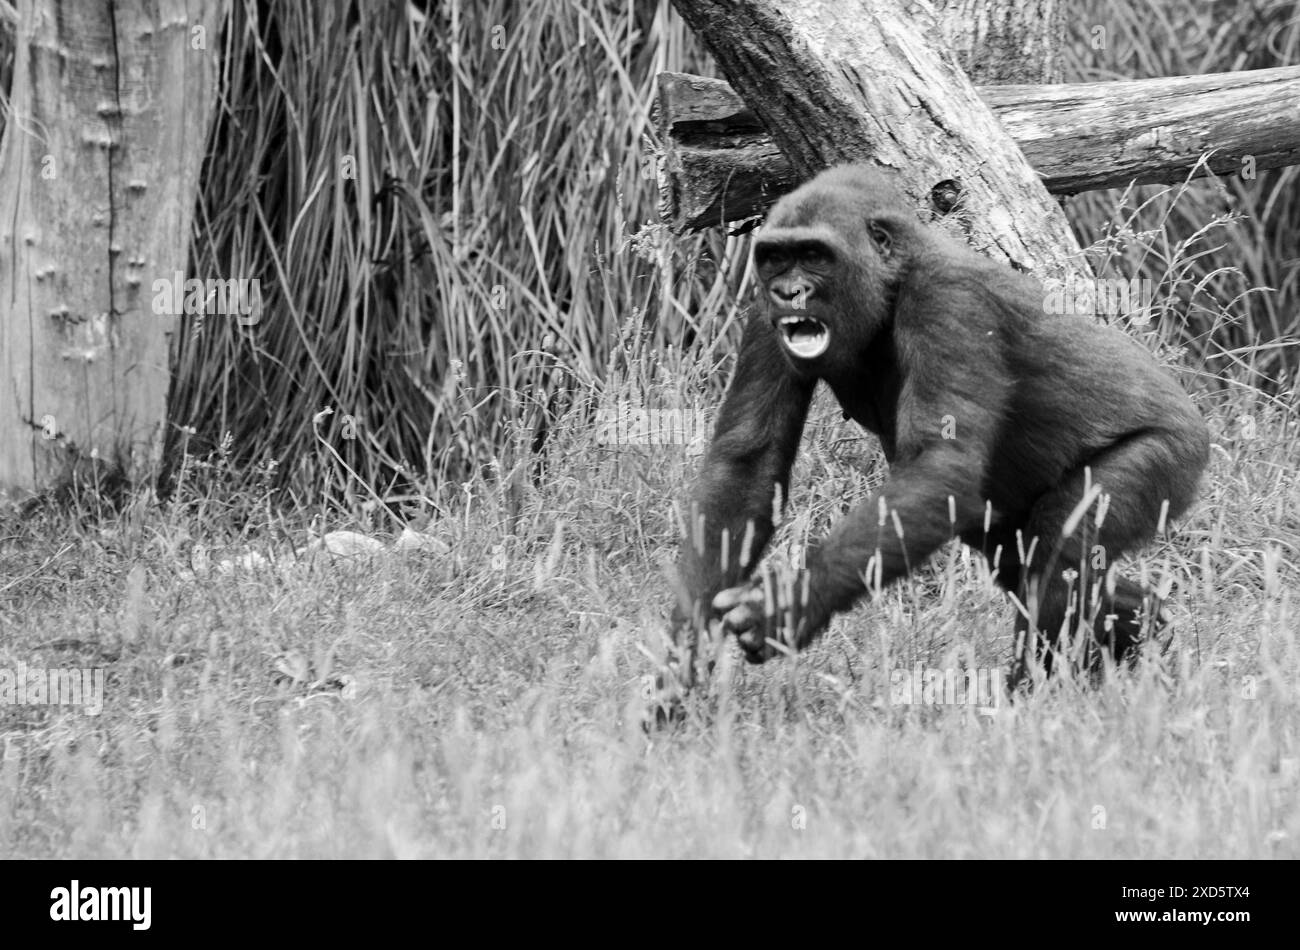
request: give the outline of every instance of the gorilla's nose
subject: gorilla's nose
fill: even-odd
[[[775,280],[769,286],[769,294],[772,300],[778,305],[799,308],[807,299],[813,288],[807,281],[797,279],[793,280]]]

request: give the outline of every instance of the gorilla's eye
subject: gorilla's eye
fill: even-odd
[[[832,263],[832,256],[829,250],[821,245],[805,245],[801,250],[799,257],[800,263],[806,267],[826,267]]]
[[[755,260],[758,267],[773,270],[782,270],[789,266],[790,260],[787,249],[780,247],[762,246],[756,251]]]
[[[888,230],[882,222],[872,220],[867,222],[867,232],[871,239],[877,246],[882,255],[888,256],[892,249],[892,237]]]

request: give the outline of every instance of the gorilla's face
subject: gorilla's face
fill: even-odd
[[[883,177],[866,169],[848,169],[822,176],[780,200],[754,243],[754,261],[763,292],[763,304],[788,358],[800,371],[825,378],[851,370],[888,320],[902,265],[896,237],[914,225],[897,194]]]

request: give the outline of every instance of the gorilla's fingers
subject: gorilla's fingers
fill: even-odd
[[[761,616],[750,604],[743,604],[726,613],[723,618],[723,626],[726,631],[737,635],[748,632],[760,627]]]
[[[742,585],[725,590],[717,594],[712,601],[712,608],[715,613],[725,614],[750,598],[754,590],[750,585]]]

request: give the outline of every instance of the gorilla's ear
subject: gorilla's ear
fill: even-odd
[[[881,256],[887,258],[891,256],[893,245],[893,237],[890,227],[890,222],[885,219],[869,219],[866,225],[868,235],[876,246]]]

